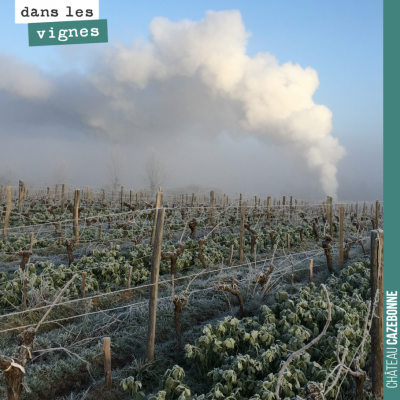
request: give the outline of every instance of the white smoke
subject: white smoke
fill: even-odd
[[[276,143],[293,147],[305,160],[309,169],[318,172],[324,193],[335,197],[338,186],[336,177],[337,163],[346,154],[345,150],[332,135],[332,112],[325,106],[315,104],[312,97],[319,84],[318,74],[314,69],[289,62],[280,65],[276,57],[267,53],[259,53],[251,58],[246,53],[247,38],[251,35],[246,31],[239,11],[208,12],[205,18],[198,22],[186,20],[176,23],[164,18],[155,18],[150,25],[150,40],[144,43],[136,42],[129,47],[117,46],[108,50],[102,67],[89,77],[99,92],[111,100],[112,107],[126,116],[134,115],[139,97],[128,100],[126,86],[135,91],[143,91],[151,85],[161,84],[179,78],[198,80],[208,89],[212,98],[217,98],[240,105],[243,112],[237,116],[239,129],[244,134],[256,135],[260,140],[271,139]],[[96,115],[88,115],[85,123],[94,128],[111,129],[100,112]]]

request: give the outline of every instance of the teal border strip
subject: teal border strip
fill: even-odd
[[[400,400],[400,380],[397,381],[397,387],[391,389],[387,387],[386,365],[391,359],[387,357],[389,348],[397,348],[397,360],[399,364],[399,343],[394,346],[389,346],[386,341],[386,292],[396,292],[400,295],[399,229],[400,223],[399,203],[400,195],[399,175],[400,171],[400,0],[384,0],[384,208],[385,216],[389,216],[384,221],[384,294],[384,314],[383,329],[384,345],[383,376],[384,400]],[[399,377],[399,369],[397,369],[397,377]]]

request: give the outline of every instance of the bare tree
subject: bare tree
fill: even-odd
[[[148,154],[145,163],[145,175],[144,180],[146,183],[152,194],[156,191],[159,186],[164,182],[167,174],[166,169],[165,161],[161,154],[153,150]]]
[[[119,147],[115,147],[110,151],[109,160],[107,167],[107,175],[110,183],[113,189],[118,189],[121,185],[121,174],[123,170],[124,166],[124,161]]]
[[[68,183],[70,179],[69,168],[68,170],[68,165],[65,160],[62,160],[55,168],[53,171],[52,176],[52,181],[55,183]]]
[[[10,168],[6,168],[8,169],[3,170],[4,172],[0,174],[0,183],[6,186],[6,185],[10,185],[16,181],[15,174]]]

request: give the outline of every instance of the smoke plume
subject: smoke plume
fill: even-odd
[[[180,78],[198,80],[203,84],[211,97],[217,97],[241,108],[237,116],[237,132],[254,135],[261,140],[269,139],[276,143],[293,147],[305,160],[309,169],[318,171],[322,187],[326,194],[335,195],[338,187],[336,176],[338,162],[345,154],[345,150],[331,134],[332,126],[332,112],[325,106],[315,104],[312,97],[319,84],[317,72],[309,67],[303,68],[288,62],[280,65],[276,57],[267,53],[259,53],[253,57],[246,56],[246,45],[249,35],[246,31],[239,11],[208,12],[205,19],[197,22],[187,20],[175,23],[163,18],[155,18],[150,25],[150,40],[146,43],[135,43],[128,48],[120,46],[107,52],[103,71],[95,75],[92,79],[98,90],[108,97],[113,99],[113,107],[135,115],[135,102],[120,102],[126,99],[125,84],[138,93],[154,85],[162,85]],[[102,125],[99,118],[87,122],[96,128]]]

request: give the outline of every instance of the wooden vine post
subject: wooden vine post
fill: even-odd
[[[124,206],[124,199],[123,197],[124,193],[123,186],[121,186],[120,201],[121,207],[121,211],[123,210]]]
[[[61,213],[64,213],[65,201],[65,184],[62,184],[61,201]]]
[[[127,288],[128,294],[129,292],[131,282],[131,278],[132,272],[133,267],[131,266],[129,267],[128,276],[128,280],[126,290]]]
[[[383,363],[383,320],[384,316],[383,309],[383,230],[379,229],[371,230],[370,274],[371,296],[371,302],[377,301],[377,305],[374,312],[375,316],[372,320],[371,333],[371,370],[372,392],[378,397],[383,397],[383,372],[384,368]]]
[[[30,237],[30,248],[29,246],[30,251],[32,251],[34,243],[34,234],[35,233],[31,232]]]
[[[58,241],[58,245],[61,246],[62,244],[62,226],[61,221],[58,225],[58,230],[57,230],[59,238]]]
[[[244,239],[245,221],[245,215],[246,211],[247,201],[243,201],[241,202],[240,213],[241,218],[240,223],[240,233],[239,252],[239,260],[242,261],[244,260],[244,245],[245,237]]]
[[[73,234],[75,238],[75,244],[79,244],[79,208],[80,194],[80,190],[76,188],[74,197],[73,216]]]
[[[25,276],[23,284],[23,302],[22,309],[25,310],[27,309],[27,290],[28,280]]]
[[[103,339],[104,353],[104,371],[105,377],[106,387],[109,388],[112,386],[111,373],[111,345],[110,347],[111,342],[111,338],[109,337],[104,337]]]
[[[239,214],[241,211],[240,212],[241,208],[242,200],[242,196],[241,192],[239,198],[238,202],[237,215],[238,218],[239,216]]]
[[[339,264],[340,268],[343,268],[344,264],[344,232],[343,234],[344,226],[344,205],[342,204],[340,205],[339,222]]]
[[[152,232],[151,240],[150,244],[152,245],[154,244],[154,240],[156,227],[158,211],[161,206],[161,202],[162,196],[161,188],[160,186],[158,193],[157,191],[156,200],[156,205],[155,214]]]
[[[198,215],[200,215],[200,190],[198,190],[197,199],[197,205],[198,211]]]
[[[380,201],[376,200],[375,211],[375,229],[378,229],[379,227],[379,202]]]
[[[234,247],[233,243],[230,248],[230,255],[228,261],[228,265],[231,265],[233,257]]]
[[[149,300],[149,319],[148,324],[147,347],[147,361],[152,361],[154,358],[154,350],[155,336],[156,320],[157,300],[158,290],[159,270],[160,266],[161,256],[163,229],[165,209],[161,207],[158,211],[153,250],[151,265],[151,282]]]
[[[7,236],[8,234],[8,229],[10,214],[11,210],[12,194],[12,187],[8,187],[7,190],[7,199],[6,210],[4,226],[4,236]]]
[[[267,201],[267,219],[268,225],[270,228],[271,224],[271,215],[270,211],[271,205],[271,198],[272,197],[268,196]]]
[[[18,212],[20,212],[23,204],[24,193],[25,187],[24,183],[20,180],[19,183],[19,195],[18,208]]]
[[[214,202],[215,200],[214,195],[214,191],[211,191],[210,193],[211,209],[211,224],[215,223],[214,222]]]
[[[85,288],[86,282],[87,272],[83,272],[82,275],[81,293],[81,298],[85,298]]]
[[[309,264],[309,281],[310,283],[313,282],[313,259],[310,259]]]

